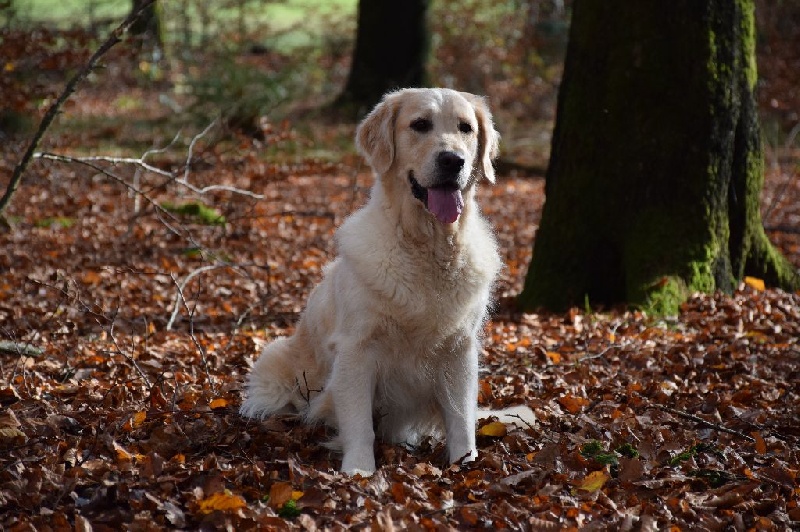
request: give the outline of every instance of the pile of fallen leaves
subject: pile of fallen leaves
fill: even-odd
[[[340,458],[322,445],[332,435],[323,427],[307,427],[293,417],[276,417],[259,424],[237,415],[243,376],[265,342],[290,332],[307,295],[333,251],[331,237],[337,222],[363,200],[370,177],[346,166],[305,173],[294,168],[271,168],[241,152],[235,162],[222,156],[212,165],[214,178],[266,194],[264,201],[219,195],[210,203],[225,220],[223,225],[180,213],[172,226],[153,210],[134,213],[125,189],[68,166],[37,163],[40,174],[17,199],[14,231],[2,235],[0,318],[2,325],[0,400],[0,504],[4,509],[0,527],[11,530],[51,527],[137,528],[389,526],[527,528],[652,528],[683,527],[785,529],[797,524],[800,426],[800,296],[763,289],[755,279],[732,296],[695,296],[676,319],[657,321],[635,312],[574,310],[566,315],[515,315],[503,302],[520,287],[542,201],[542,181],[515,177],[481,192],[484,209],[497,228],[507,265],[498,287],[499,309],[487,326],[480,402],[486,407],[528,405],[538,419],[509,425],[490,419],[481,422],[477,462],[448,466],[438,441],[414,449],[378,444],[379,469],[372,478],[347,478],[336,473]]]

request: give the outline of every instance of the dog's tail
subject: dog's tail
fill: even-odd
[[[302,403],[300,395],[301,383],[297,382],[296,370],[290,358],[292,338],[280,338],[269,344],[264,350],[256,362],[245,383],[245,399],[240,408],[240,414],[244,416],[259,419],[263,419],[272,414],[295,412]]]

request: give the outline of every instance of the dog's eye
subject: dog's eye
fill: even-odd
[[[411,122],[410,127],[415,131],[420,133],[424,133],[429,131],[432,129],[433,125],[431,121],[427,119],[423,118],[417,118]]]
[[[469,123],[465,122],[460,122],[458,127],[460,132],[467,134],[474,132],[472,127]]]

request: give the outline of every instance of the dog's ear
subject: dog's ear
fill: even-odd
[[[394,138],[394,132],[395,120],[399,104],[398,99],[394,98],[394,94],[387,94],[382,100],[367,116],[358,127],[356,133],[356,144],[359,151],[367,160],[370,165],[377,173],[382,174],[388,171],[392,165],[395,153]]]
[[[499,133],[495,130],[492,116],[485,98],[467,93],[461,93],[472,105],[475,111],[479,126],[479,141],[478,154],[479,168],[484,176],[493,184],[495,181],[495,173],[492,161],[499,155],[499,143],[500,137]]]

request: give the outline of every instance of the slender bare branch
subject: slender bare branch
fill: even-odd
[[[110,338],[116,349],[116,352],[121,355],[132,365],[144,382],[149,390],[152,386],[146,374],[142,369],[134,358],[122,350],[114,334],[115,316],[112,319],[107,331]]]
[[[180,299],[189,316],[189,335],[199,352],[206,377],[213,393],[216,394],[217,392],[216,386],[208,366],[207,355],[205,350],[196,337],[194,331],[194,314],[196,307],[191,309],[190,309],[184,296],[182,288],[173,275],[173,278],[180,296]],[[199,269],[190,275],[199,273]],[[211,267],[203,267],[207,269]]]
[[[62,106],[76,89],[77,85],[93,71],[101,57],[120,41],[122,37],[136,20],[155,0],[144,0],[137,10],[133,10],[118,27],[113,30],[108,37],[92,55],[88,61],[67,83],[63,91],[47,111],[22,158],[15,168],[4,194],[0,199],[0,223],[8,225],[3,213],[21,182],[23,175],[33,156],[38,145]]]
[[[193,151],[196,144],[202,138],[217,124],[218,120],[215,119],[202,131],[192,139],[188,148],[186,161],[184,170],[183,183],[185,186],[189,187],[188,180],[190,174]]]
[[[115,165],[120,164],[129,164],[168,179],[188,189],[195,194],[203,195],[213,191],[225,191],[249,197],[255,199],[264,199],[263,195],[228,185],[211,185],[203,187],[199,187],[192,184],[184,178],[179,178],[175,173],[164,170],[146,162],[145,156],[138,158],[134,157],[96,156],[77,157],[46,152],[36,152],[33,157],[70,163],[92,163],[103,162]]]
[[[179,282],[173,276],[173,280],[177,289],[172,311],[171,316],[166,326],[167,331],[171,330],[179,312],[181,305],[186,306],[187,304],[183,292],[188,283],[195,277],[205,272],[220,268],[225,268],[230,266],[226,264],[215,264],[201,267],[189,273],[183,280]]]

